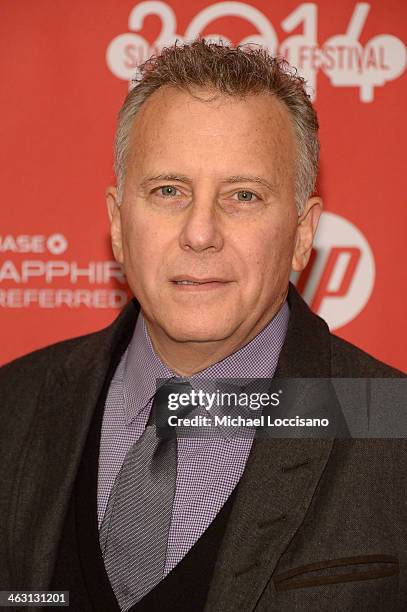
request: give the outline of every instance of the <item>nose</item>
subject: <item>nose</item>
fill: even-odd
[[[184,222],[180,233],[179,240],[181,248],[185,250],[192,250],[198,253],[214,251],[215,252],[221,250],[223,246],[223,235],[221,229],[221,222],[214,197],[201,195],[194,197],[192,204],[188,209],[183,220]]]

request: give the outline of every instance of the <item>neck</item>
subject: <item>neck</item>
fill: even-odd
[[[286,292],[281,300],[275,305],[264,313],[248,331],[238,330],[229,337],[214,341],[178,341],[168,336],[162,328],[158,329],[145,318],[147,329],[155,352],[164,364],[178,375],[188,377],[203,371],[212,365],[221,361],[247,344],[266,327],[280,309],[286,298]]]

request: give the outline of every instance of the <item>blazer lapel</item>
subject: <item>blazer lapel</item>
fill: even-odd
[[[13,568],[14,582],[19,588],[41,590],[46,589],[52,577],[53,566],[63,522],[95,406],[104,384],[109,367],[112,353],[121,342],[124,348],[130,339],[137,313],[134,302],[127,306],[114,323],[107,329],[87,337],[71,351],[63,364],[51,367],[39,401],[28,447],[20,472],[21,476],[15,491],[10,515],[14,517],[10,546],[14,556]]]
[[[239,484],[234,505],[218,558],[206,605],[205,612],[244,610],[248,612],[254,609],[279,560],[302,523],[329,457],[333,443],[333,439],[271,439],[255,438],[243,476]],[[330,378],[330,340],[329,331],[324,321],[312,313],[291,285],[288,298],[291,312],[286,339],[281,353],[275,378]]]

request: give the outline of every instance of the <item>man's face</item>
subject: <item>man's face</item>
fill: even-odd
[[[244,99],[226,96],[203,90],[195,90],[193,95],[167,86],[155,92],[145,103],[134,121],[122,204],[119,210],[114,188],[108,191],[108,201],[112,222],[112,241],[116,259],[123,263],[130,287],[140,303],[153,336],[183,342],[228,342],[232,348],[240,346],[261,330],[277,311],[285,298],[291,267],[298,270],[306,264],[317,216],[311,212],[299,227],[294,194],[296,147],[294,130],[285,106],[270,95],[249,96]],[[310,202],[308,208],[318,209]]]

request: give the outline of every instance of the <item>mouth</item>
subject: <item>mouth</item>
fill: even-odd
[[[206,290],[220,288],[226,286],[230,281],[218,278],[203,278],[203,279],[187,276],[178,276],[171,279],[172,284],[181,289],[193,289]]]
[[[179,280],[181,281],[173,281],[178,285],[193,285],[197,286],[198,285],[206,284],[210,281],[202,281],[202,282],[183,280]]]

